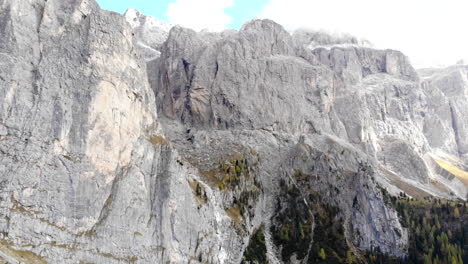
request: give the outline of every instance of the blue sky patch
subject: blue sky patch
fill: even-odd
[[[128,8],[133,8],[138,10],[142,13],[146,15],[152,16],[160,20],[168,22],[168,20],[165,14],[169,4],[176,1],[174,0],[97,0],[101,8],[123,14]],[[234,0],[234,5],[225,9],[226,14],[232,17],[232,22],[228,26],[229,28],[238,29],[247,21],[257,17],[260,13],[263,6],[270,0]]]

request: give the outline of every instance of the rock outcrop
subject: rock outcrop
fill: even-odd
[[[134,44],[133,31],[123,16],[101,10],[94,1],[33,0],[29,1],[6,0],[1,2],[0,73],[0,105],[1,111],[0,162],[1,187],[0,206],[0,256],[12,263],[157,263],[169,261],[183,263],[198,256],[198,251],[211,249],[213,262],[227,263],[226,248],[236,248],[234,243],[228,244],[230,218],[218,204],[221,198],[208,190],[205,196],[214,201],[201,210],[197,209],[198,202],[189,183],[196,180],[198,173],[177,163],[178,155],[163,134],[157,116],[154,94],[147,81],[146,66]]]
[[[429,143],[432,147],[441,149],[448,153],[465,158],[468,152],[468,144],[466,135],[468,134],[467,127],[468,115],[467,110],[468,80],[468,68],[462,65],[459,65],[440,70],[426,76],[423,69],[421,73],[424,79],[422,85],[424,90],[427,95],[427,103],[430,110],[431,114],[427,116],[424,131]]]
[[[433,98],[437,89],[427,89],[428,79],[421,79],[402,52],[390,50],[377,50],[362,46],[354,39],[325,38],[320,34],[302,32],[291,35],[274,22],[266,20],[255,20],[246,24],[238,33],[220,34],[215,38],[183,28],[174,28],[162,49],[162,57],[149,63],[148,74],[157,98],[157,105],[162,116],[181,121],[186,127],[207,130],[248,130],[275,131],[292,135],[311,134],[325,134],[335,136],[353,144],[355,148],[365,152],[376,164],[380,182],[398,193],[404,187],[392,188],[400,181],[415,187],[422,192],[413,192],[414,196],[434,195],[448,197],[452,195],[466,198],[466,188],[457,188],[459,181],[449,182],[434,169],[434,163],[440,153],[439,148],[429,142],[438,137],[437,130],[429,127],[442,122],[432,113],[434,106],[430,102],[436,100],[448,100],[441,92],[439,99]],[[452,108],[447,104],[440,104],[443,109],[439,112],[457,115],[447,118],[442,129],[456,127],[463,132],[462,107]],[[463,139],[447,136],[445,145],[463,149]],[[442,153],[452,154],[463,159],[463,153],[454,152],[448,148],[441,148]],[[310,45],[311,41],[322,41],[326,40],[327,48]],[[463,77],[451,81],[463,88]],[[347,41],[353,46],[339,46]],[[461,97],[461,105],[467,100]],[[446,187],[441,188],[439,181]],[[445,82],[442,87],[449,86]]]
[[[134,37],[137,41],[136,46],[140,53],[145,59],[147,61],[153,60],[159,57],[161,48],[162,45],[167,38],[172,25],[166,23],[158,20],[150,16],[146,16],[142,14],[137,10],[133,9],[128,9],[124,15],[127,21],[131,26],[133,30]]]
[[[125,16],[101,10],[94,0],[2,0],[0,4],[0,213],[0,260],[19,263],[240,263],[253,236],[262,232],[266,259],[269,263],[306,263],[311,257],[317,223],[315,209],[325,205],[333,212],[333,220],[343,234],[346,246],[354,253],[377,248],[388,254],[400,257],[406,254],[408,231],[402,227],[395,211],[383,201],[383,187],[392,193],[406,192],[413,197],[431,195],[447,198],[466,198],[467,189],[464,168],[468,151],[466,109],[467,68],[462,66],[416,73],[403,53],[391,50],[377,50],[365,47],[352,37],[338,39],[308,32],[290,34],[272,20],[254,20],[246,23],[240,31],[200,32],[166,24],[129,9]],[[291,241],[290,234],[300,234],[300,240]],[[290,229],[301,220],[301,230]]]

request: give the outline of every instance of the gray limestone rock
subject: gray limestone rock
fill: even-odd
[[[427,144],[420,129],[423,123],[422,118],[415,114],[419,110],[422,93],[419,87],[417,75],[404,56],[398,52],[373,50],[366,48],[333,49],[334,54],[355,54],[354,58],[343,56],[343,60],[324,61],[316,55],[317,50],[308,50],[296,45],[292,37],[277,24],[267,20],[255,20],[246,24],[239,32],[213,39],[187,29],[173,28],[163,47],[161,57],[150,66],[148,74],[157,98],[158,109],[164,118],[163,127],[178,151],[192,156],[216,145],[225,146],[235,145],[227,149],[245,148],[254,149],[262,161],[260,167],[260,184],[265,195],[265,202],[272,204],[281,194],[277,192],[280,180],[293,171],[296,165],[287,160],[300,135],[314,136],[316,145],[329,138],[315,135],[337,135],[337,145],[351,149],[351,156],[364,155],[363,162],[377,168],[380,164],[379,155],[391,136],[411,141],[411,155],[420,163],[408,173],[400,167],[399,176],[412,179],[412,172],[426,167],[425,161],[413,152],[426,150]],[[407,237],[399,237],[394,233],[388,233],[391,238],[382,238],[381,231],[393,226],[403,233],[396,214],[384,204],[377,186],[374,182],[370,190],[363,190],[363,185],[353,185],[342,194],[348,196],[366,192],[370,196],[363,196],[359,211],[361,216],[349,220],[359,231],[349,230],[348,239],[362,249],[368,249],[377,245],[390,254],[403,255]],[[328,171],[321,176],[329,179],[315,187],[327,198],[331,195],[319,186],[331,185],[341,189],[348,184],[332,178]],[[262,223],[266,226],[276,225],[269,218],[275,215],[276,209],[270,205],[261,210],[266,215],[251,223]],[[339,201],[350,198],[334,197],[329,200],[338,206],[347,218],[351,213],[350,205]],[[275,262],[277,249],[272,241],[270,261]],[[305,153],[306,160],[320,157],[320,152]],[[343,77],[345,72],[356,75],[353,81]],[[370,176],[359,179],[364,185],[369,186]],[[357,238],[353,232],[365,233],[369,236]],[[377,169],[369,173],[376,178],[380,177]],[[374,214],[385,217],[369,220],[369,216]],[[342,168],[347,161],[337,161],[337,167]],[[421,173],[422,182],[427,183],[427,174]],[[420,133],[415,136],[408,133],[409,129]],[[381,230],[372,236],[369,230]],[[408,107],[411,101],[419,102],[413,106]],[[351,64],[357,65],[355,69],[347,68]],[[272,236],[267,229],[266,237]],[[265,139],[274,136],[274,141]]]
[[[180,152],[197,153],[213,144],[232,145],[232,131],[252,136],[237,136],[237,147],[248,146],[256,151],[267,168],[274,168],[268,177],[259,177],[266,201],[274,204],[280,179],[295,169],[291,163],[284,163],[286,157],[300,136],[327,135],[351,149],[353,153],[362,153],[373,176],[362,180],[370,187],[369,178],[376,179],[370,191],[362,191],[362,186],[351,185],[347,195],[359,192],[368,192],[369,196],[363,197],[359,211],[365,216],[352,218],[352,225],[369,236],[356,238],[350,230],[347,237],[362,249],[378,246],[390,254],[403,255],[406,241],[402,230],[394,211],[383,204],[380,192],[375,186],[383,186],[395,193],[413,191],[406,186],[412,186],[420,190],[409,195],[422,196],[428,193],[437,196],[450,197],[451,193],[464,198],[466,194],[466,188],[457,188],[458,181],[449,181],[432,167],[437,150],[432,148],[425,133],[427,129],[426,117],[431,114],[428,95],[417,73],[402,53],[390,50],[382,51],[359,46],[323,48],[306,47],[275,23],[267,20],[255,20],[248,23],[237,33],[211,38],[187,29],[174,28],[163,46],[161,58],[150,63],[148,73],[151,84],[155,92],[159,111],[164,118],[163,126],[168,136]],[[335,203],[345,215],[350,215],[349,206],[341,202],[342,198],[330,198],[330,203]],[[342,183],[330,175],[322,175],[331,179],[324,186],[331,185],[342,189]],[[382,234],[391,225],[400,232],[387,234],[392,237],[382,238]],[[275,216],[275,207],[261,209],[268,216]],[[264,134],[272,134],[276,139],[276,143],[265,141]],[[444,192],[433,185],[435,180],[447,187]],[[272,156],[272,151],[261,147],[270,144],[279,157]],[[262,221],[265,226],[276,225],[264,216]],[[368,221],[368,216],[374,214],[385,217]],[[328,137],[319,137],[314,141],[317,145]],[[275,262],[278,254],[273,252],[269,261]],[[312,158],[321,155],[315,152],[308,155]],[[373,235],[369,234],[370,230],[382,230]],[[269,249],[274,252],[278,250],[274,245]],[[323,191],[325,197],[335,196]],[[191,143],[183,142],[188,138]],[[321,190],[320,183],[316,188]],[[246,143],[253,141],[257,144]]]
[[[292,37],[299,45],[303,45],[311,48],[319,46],[346,45],[344,44],[353,45],[359,45],[360,41],[355,37],[349,34],[338,34],[332,35],[323,31],[315,31],[304,29],[298,29],[293,32]]]
[[[1,27],[0,48],[0,105],[1,111],[0,162],[0,206],[1,252],[14,259],[18,257],[14,252],[27,252],[28,259],[16,259],[22,262],[47,263],[157,263],[169,261],[183,263],[211,250],[213,262],[226,263],[229,256],[226,250],[229,236],[237,237],[228,227],[232,221],[217,201],[222,199],[207,187],[206,198],[213,201],[200,210],[190,185],[198,176],[198,171],[178,163],[178,155],[162,133],[157,115],[154,94],[147,81],[146,64],[136,52],[131,29],[123,16],[101,10],[94,1],[33,0],[29,1],[5,0],[0,6]]]
[[[168,25],[129,9],[125,16],[102,10],[94,0],[2,0],[0,4],[0,188],[0,259],[15,263],[240,263],[251,235],[262,226],[269,263],[300,263],[299,253],[289,259],[282,259],[282,247],[275,242],[275,229],[281,222],[282,204],[294,210],[281,186],[286,181],[302,193],[297,199],[307,201],[306,193],[312,189],[340,212],[347,242],[351,247],[366,250],[376,247],[394,256],[404,256],[408,237],[395,212],[383,202],[381,187],[393,192],[407,191],[403,182],[424,193],[447,198],[466,198],[467,190],[461,180],[441,166],[448,160],[461,169],[465,168],[468,149],[467,128],[467,68],[460,65],[446,69],[416,72],[402,52],[377,50],[362,46],[350,37],[340,38],[306,32],[291,34],[271,20],[254,20],[245,24],[240,31],[202,32]],[[438,189],[433,181],[441,181]]]
[[[4,136],[8,135],[8,131],[6,127],[4,125],[0,124],[0,136]]]
[[[457,65],[444,69],[436,70],[427,76],[424,76],[423,86],[428,98],[428,105],[432,115],[427,115],[427,120],[425,130],[431,146],[441,149],[451,154],[465,156],[468,151],[467,133],[468,133],[466,125],[468,120],[467,106],[468,86],[468,67],[461,65]]]

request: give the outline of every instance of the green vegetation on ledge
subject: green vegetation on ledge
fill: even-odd
[[[249,263],[266,264],[268,263],[266,254],[267,252],[265,241],[264,232],[264,226],[261,226],[260,228],[256,230],[250,238],[248,246],[244,253],[242,263]]]

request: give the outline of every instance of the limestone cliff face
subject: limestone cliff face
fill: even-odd
[[[390,51],[383,52],[366,49],[350,49],[343,52],[363,54],[360,60],[367,61],[370,70],[364,73],[358,55],[352,59],[359,69],[341,69],[357,76],[353,83],[340,76],[332,66],[342,67],[339,60],[324,62],[315,54],[319,52],[296,44],[292,36],[276,23],[266,20],[258,20],[247,23],[238,33],[209,38],[188,29],[176,28],[172,29],[162,49],[161,58],[151,63],[148,73],[157,97],[157,101],[166,133],[180,152],[188,158],[210,149],[204,156],[217,160],[222,154],[235,155],[239,149],[252,149],[260,158],[258,179],[267,204],[260,204],[262,215],[256,215],[250,228],[255,229],[261,224],[270,228],[281,223],[272,221],[280,211],[275,202],[283,196],[278,185],[285,180],[301,189],[308,190],[308,186],[317,184],[314,188],[340,209],[345,220],[347,238],[361,249],[368,249],[379,246],[383,251],[403,256],[407,237],[399,224],[397,215],[384,205],[380,191],[372,178],[380,178],[376,147],[370,139],[369,129],[374,125],[371,119],[372,114],[381,115],[381,110],[368,109],[366,104],[373,106],[369,100],[381,95],[373,95],[394,83],[406,89],[411,85],[418,86],[409,80],[417,80],[417,75],[401,53]],[[272,239],[269,251],[274,252],[270,257],[271,262],[287,260],[276,257],[281,253],[281,245],[275,245]],[[376,88],[366,88],[371,85],[362,83],[366,75],[372,75]],[[295,179],[295,170],[301,171],[309,177],[305,180]],[[425,164],[411,149],[408,155],[414,155],[424,168]],[[405,114],[395,110],[395,118],[404,119]],[[265,234],[267,238],[275,235],[267,228]],[[398,159],[388,159],[398,168]],[[353,199],[360,201],[359,206],[352,206]],[[428,175],[414,175],[424,181]],[[333,193],[336,188],[342,190],[340,195]],[[411,167],[405,176],[412,176]],[[316,177],[326,180],[316,182]],[[324,155],[330,158],[320,160]]]
[[[276,221],[280,208],[273,206],[282,193],[277,191],[281,180],[285,180],[302,191],[312,187],[340,209],[344,216],[347,238],[362,250],[376,247],[395,255],[403,255],[407,236],[399,225],[397,216],[383,202],[378,186],[382,186],[395,194],[402,191],[419,198],[429,195],[466,198],[467,188],[462,182],[464,175],[455,175],[440,164],[451,154],[458,158],[456,165],[463,169],[463,155],[449,150],[435,148],[427,136],[427,131],[435,132],[428,128],[428,117],[432,115],[434,106],[429,105],[431,98],[427,90],[427,81],[422,80],[401,52],[390,50],[377,50],[361,46],[354,42],[350,45],[327,43],[327,47],[311,45],[315,36],[291,35],[274,22],[266,20],[256,20],[248,23],[238,32],[222,33],[214,37],[177,27],[172,30],[162,48],[161,58],[149,63],[148,74],[157,98],[157,104],[163,120],[163,127],[178,149],[190,156],[216,145],[253,149],[261,158],[260,181],[267,205],[262,210],[265,215],[260,222],[269,227],[282,224]],[[281,246],[273,244],[270,249],[281,255]],[[293,176],[298,168],[308,180]],[[301,156],[295,151],[300,146],[308,150]],[[274,144],[266,139],[271,135],[275,137]],[[327,160],[317,164],[325,154]],[[281,260],[273,255],[269,261]],[[266,228],[266,237],[273,236]],[[298,156],[307,163],[297,162]],[[340,159],[347,150],[352,152]],[[453,82],[459,85],[461,77]],[[445,123],[453,123],[451,117]],[[349,179],[343,179],[343,175],[348,175]],[[357,157],[364,158],[353,161]]]
[[[224,236],[228,236],[229,219],[216,202],[211,203],[202,210],[197,210],[197,202],[188,181],[196,175],[192,170],[177,163],[178,155],[165,138],[158,121],[154,94],[147,81],[146,66],[135,47],[132,29],[121,15],[100,10],[94,1],[33,0],[29,1],[6,0],[0,2],[0,94],[0,173],[1,177],[0,216],[0,257],[12,263],[82,263],[157,263],[169,261],[182,263],[197,255],[197,247],[212,248],[213,261],[226,262]],[[207,196],[215,201],[222,199],[209,192]]]
[[[443,71],[438,75],[421,79],[402,52],[391,50],[377,50],[362,46],[353,38],[335,38],[301,31],[291,35],[274,22],[265,20],[255,20],[248,23],[237,33],[221,33],[215,37],[181,28],[174,28],[162,48],[162,53],[159,59],[149,62],[148,75],[156,94],[158,108],[164,117],[181,121],[187,127],[201,129],[227,130],[240,129],[284,132],[292,135],[309,134],[326,134],[335,136],[353,144],[355,148],[365,152],[376,163],[379,182],[397,192],[401,190],[408,192],[415,187],[414,196],[432,195],[465,198],[467,194],[466,185],[458,188],[461,179],[441,176],[439,161],[447,159],[447,155],[454,155],[457,160],[456,166],[464,169],[464,132],[463,106],[465,102],[466,70]],[[448,129],[450,135],[446,137],[438,133]]]
[[[467,66],[458,65],[432,72],[422,70],[420,74],[424,77],[423,88],[427,95],[429,108],[433,114],[427,116],[426,120],[425,133],[431,146],[441,149],[456,156],[466,157],[468,152],[466,135],[467,135],[466,125],[467,121],[466,109],[468,80]]]
[[[199,32],[163,24],[134,10],[128,10],[125,16],[101,10],[94,0],[0,0],[0,260],[17,263],[240,263],[251,236],[263,228],[269,263],[306,263],[311,251],[289,250],[277,240],[278,230],[292,220],[284,217],[289,211],[304,218],[314,228],[312,193],[338,210],[347,243],[353,251],[380,247],[383,252],[398,256],[404,256],[408,237],[395,212],[384,203],[381,188],[397,193],[403,191],[413,196],[466,197],[465,176],[450,168],[464,169],[468,149],[465,135],[468,124],[466,117],[466,67],[458,66],[444,70],[416,72],[401,52],[366,48],[352,38],[339,39],[306,32],[291,34],[271,20],[255,20],[245,24],[241,30],[218,33]],[[313,239],[304,239],[305,249],[313,246]]]

